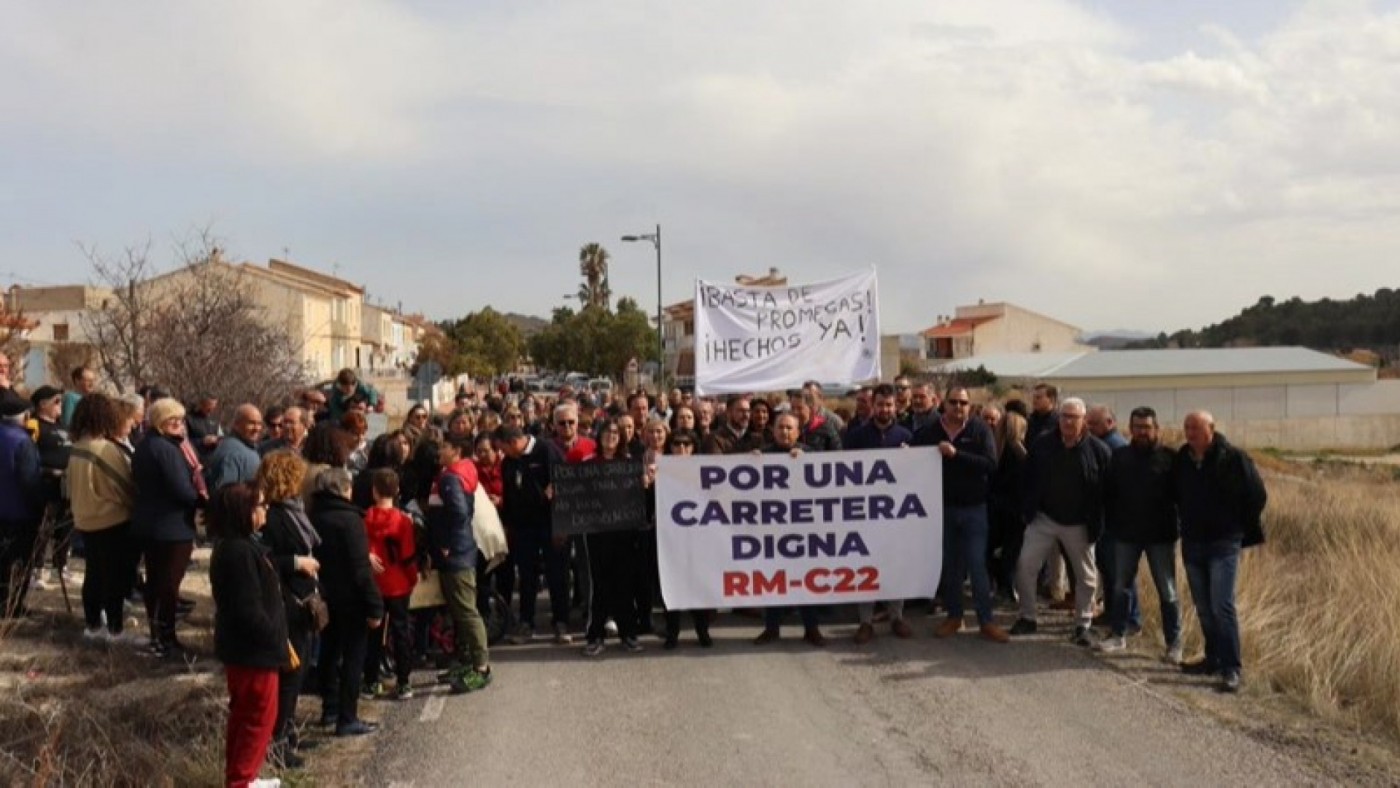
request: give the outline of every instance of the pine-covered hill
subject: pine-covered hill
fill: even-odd
[[[1329,352],[1346,352],[1363,349],[1372,351],[1391,364],[1400,360],[1400,290],[1383,288],[1370,295],[1360,294],[1349,300],[1339,301],[1326,298],[1308,303],[1296,297],[1280,302],[1269,296],[1262,296],[1258,302],[1225,321],[1197,330],[1187,329],[1131,345],[1139,348],[1162,347],[1301,346]]]

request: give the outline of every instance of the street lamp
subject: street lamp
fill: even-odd
[[[624,242],[631,242],[648,241],[654,246],[656,253],[657,275],[657,302],[656,307],[658,360],[657,387],[657,394],[658,400],[664,396],[664,346],[662,316],[662,262],[661,227],[658,222],[654,233],[631,235],[625,235],[620,238]]]

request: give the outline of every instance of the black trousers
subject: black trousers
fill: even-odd
[[[583,539],[583,548],[588,559],[591,577],[591,596],[589,600],[586,636],[589,641],[601,641],[604,636],[605,621],[611,617],[619,628],[619,635],[624,638],[636,636],[638,620],[634,605],[634,574],[637,554],[635,535],[632,531],[588,534]]]
[[[81,594],[86,627],[94,630],[102,625],[102,615],[106,615],[106,627],[111,634],[119,634],[123,631],[124,613],[123,605],[130,592],[131,576],[140,555],[129,535],[130,523],[122,523],[108,528],[85,533],[86,569]]]
[[[530,528],[518,530],[516,562],[520,577],[520,622],[534,629],[540,570],[542,562],[548,588],[553,624],[567,624],[569,617],[569,603],[566,572],[568,546],[554,546],[549,528]]]
[[[144,551],[147,574],[147,584],[144,597],[153,643],[169,647],[176,646],[176,616],[180,587],[189,564],[193,549],[193,541],[174,542],[147,542]]]
[[[636,556],[632,595],[638,623],[638,632],[650,632],[652,628],[652,614],[659,585],[657,561],[657,536],[654,527],[635,532],[636,546]]]
[[[36,560],[35,547],[41,521],[35,520],[0,520],[0,618],[22,614],[25,609],[25,601],[29,587],[29,574]]]
[[[322,718],[334,716],[339,726],[358,721],[358,703],[369,631],[365,610],[357,605],[337,605],[331,604],[329,625],[322,633],[321,653],[318,666],[323,705]]]
[[[410,595],[395,597],[384,597],[385,617],[382,627],[369,633],[364,670],[364,683],[371,684],[379,682],[381,678],[380,668],[387,643],[394,660],[396,678],[400,686],[405,686],[409,683],[414,661],[413,634],[408,608]]]
[[[1014,589],[1017,566],[1024,541],[1025,525],[1019,513],[1003,507],[990,507],[989,512],[990,529],[1001,548],[1000,558],[994,564],[991,575],[998,591],[1009,592]]]
[[[296,707],[304,679],[312,665],[313,634],[304,621],[305,614],[297,606],[287,610],[289,643],[299,656],[300,664],[296,670],[279,672],[277,716],[273,731],[273,741],[289,745],[293,743]]]

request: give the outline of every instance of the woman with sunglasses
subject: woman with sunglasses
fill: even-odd
[[[589,565],[592,584],[589,606],[584,655],[592,658],[603,652],[606,621],[610,619],[616,623],[622,644],[628,652],[637,653],[644,650],[637,640],[637,619],[632,592],[638,556],[636,534],[630,530],[585,534],[583,544]],[[594,463],[618,462],[628,460],[628,451],[623,439],[623,432],[616,419],[606,419],[599,431],[596,452],[583,461]]]
[[[698,440],[693,432],[679,430],[670,436],[669,453],[681,457],[693,456],[696,452]],[[713,641],[709,631],[709,624],[713,611],[702,609],[690,611],[699,646],[706,648],[712,647]],[[663,648],[670,650],[677,648],[680,628],[682,611],[673,609],[667,604],[665,616],[666,630]]]

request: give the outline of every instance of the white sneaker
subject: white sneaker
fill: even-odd
[[[249,784],[250,788],[280,788],[282,784],[281,780],[277,778],[264,778],[252,780]]]
[[[557,645],[569,645],[573,642],[566,625],[562,623],[555,623],[554,628],[555,635],[553,642]]]
[[[1180,665],[1183,661],[1183,647],[1179,642],[1168,647],[1164,656],[1165,661],[1173,665]]]
[[[87,642],[95,644],[104,644],[111,641],[111,637],[108,631],[105,627],[100,626],[95,628],[86,628],[83,634],[83,639]]]
[[[148,638],[130,629],[128,629],[117,635],[108,635],[108,641],[114,645],[131,648],[141,648],[148,645]]]
[[[1126,640],[1124,636],[1120,635],[1112,635],[1098,642],[1096,647],[1100,652],[1111,653],[1120,652],[1126,649]]]
[[[604,632],[606,636],[615,637],[619,636],[619,630],[617,624],[613,619],[610,618],[605,621],[604,628]]]
[[[30,590],[35,590],[42,591],[49,590],[50,586],[48,578],[49,574],[47,568],[43,568],[30,575]]]

